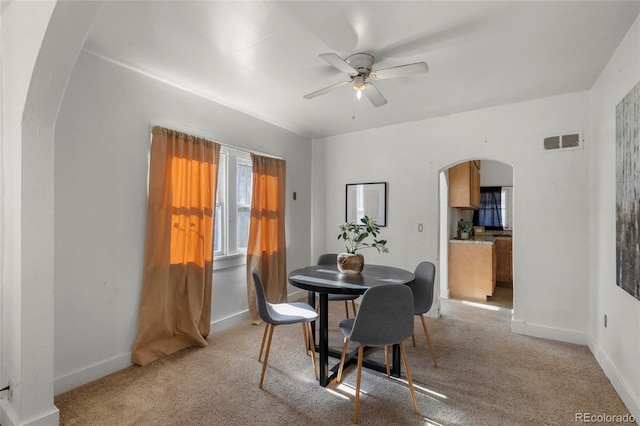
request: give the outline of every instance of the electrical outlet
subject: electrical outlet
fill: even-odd
[[[13,384],[11,380],[9,380],[8,383],[9,388],[7,391],[7,396],[8,402],[10,402],[11,404],[13,397]]]

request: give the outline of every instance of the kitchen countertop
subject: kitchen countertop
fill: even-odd
[[[478,236],[471,238],[467,239],[463,239],[455,238],[449,240],[450,243],[475,244],[490,244],[490,245],[494,244],[495,238],[496,237],[490,236]]]
[[[475,244],[494,244],[495,240],[499,239],[503,240],[506,239],[510,239],[513,237],[510,235],[501,235],[490,235],[476,236],[468,239],[452,238],[448,241],[452,243]]]

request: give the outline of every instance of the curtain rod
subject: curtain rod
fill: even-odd
[[[192,136],[200,137],[202,138],[218,144],[223,147],[240,152],[248,154],[255,154],[268,157],[284,160],[284,157],[255,150],[251,150],[240,148],[235,146],[220,142],[204,136],[200,136],[196,134],[192,134]],[[150,129],[153,134],[153,127],[162,127],[167,129],[181,133],[187,133],[191,134],[191,131],[186,131],[176,130],[172,128],[159,125],[151,125]]]
[[[262,156],[274,158],[279,159],[284,159],[284,157],[253,150],[249,150],[226,144],[216,141],[212,141],[230,150],[232,150],[248,154],[256,154]]]

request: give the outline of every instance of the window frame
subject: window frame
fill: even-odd
[[[221,231],[220,240],[220,249],[214,252],[214,270],[222,269],[246,264],[246,248],[237,248],[237,215],[238,211],[237,196],[237,163],[252,166],[250,154],[230,147],[222,146],[220,153],[217,194],[216,199],[216,210],[220,207],[221,224],[216,224]]]
[[[498,192],[499,187],[500,198],[499,213],[502,226],[485,226],[485,230],[512,230],[513,204],[512,196],[513,192],[513,187],[497,186],[491,186],[487,187],[481,187],[481,191],[482,193],[484,188],[488,192]],[[479,209],[474,210],[473,221],[474,225],[481,225],[478,220],[479,211],[481,210],[481,205]]]

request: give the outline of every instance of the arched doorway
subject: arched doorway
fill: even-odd
[[[3,44],[2,61],[7,64],[2,102],[3,118],[3,145],[5,158],[2,174],[9,177],[3,184],[2,197],[7,206],[2,219],[6,225],[0,233],[0,239],[11,249],[3,253],[3,266],[9,273],[9,279],[3,281],[2,295],[10,309],[2,309],[2,321],[14,325],[2,329],[2,376],[16,385],[11,391],[12,401],[1,404],[0,417],[1,424],[58,424],[58,412],[53,403],[53,308],[54,302],[53,275],[53,179],[54,131],[58,112],[70,75],[90,27],[102,4],[98,2],[50,2],[46,3],[10,2],[3,9]],[[30,32],[29,37],[23,37],[25,27]]]
[[[440,239],[439,243],[440,259],[440,297],[459,299],[503,309],[513,310],[514,285],[513,268],[513,242],[515,225],[513,218],[514,170],[512,165],[493,159],[468,159],[460,163],[454,163],[440,171]],[[456,191],[459,184],[458,171],[469,163],[474,163],[479,169],[478,183],[472,184],[473,177],[469,177],[469,182],[463,185],[478,187],[473,189],[481,193],[484,201],[481,207],[481,197],[469,204],[460,203],[456,194],[451,195],[456,201],[449,202],[450,191]],[[468,223],[476,231],[468,240],[461,238],[459,226]],[[485,214],[492,207],[496,215],[493,222],[486,220]],[[486,203],[490,199],[494,200],[491,207]],[[474,169],[468,168],[470,174]]]

